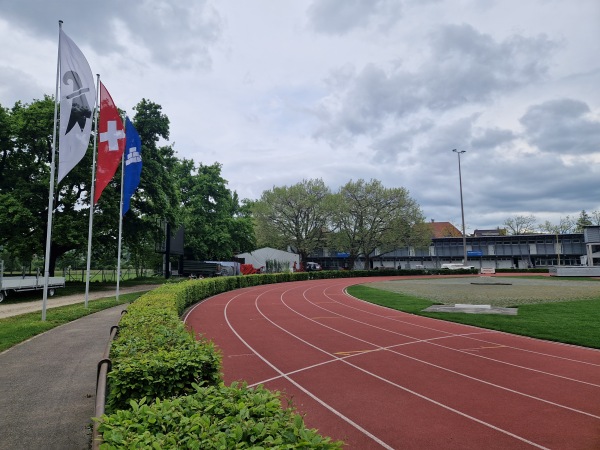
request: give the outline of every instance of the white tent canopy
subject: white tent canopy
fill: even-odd
[[[255,269],[259,269],[262,267],[266,267],[266,261],[271,260],[282,262],[286,262],[289,264],[289,268],[291,271],[295,262],[298,268],[299,267],[300,259],[299,255],[294,253],[284,251],[268,247],[263,247],[265,248],[258,249],[248,253],[244,253],[236,255],[239,258],[244,258],[246,264],[252,264]]]

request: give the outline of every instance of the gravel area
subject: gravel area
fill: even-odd
[[[412,279],[367,283],[369,287],[415,296],[446,304],[462,303],[467,304],[488,304],[493,306],[506,307],[527,304],[557,302],[586,299],[595,299],[600,300],[600,281],[560,280],[551,278],[543,279],[533,279],[500,277],[473,277],[449,278]]]

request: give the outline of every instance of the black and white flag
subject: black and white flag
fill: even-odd
[[[96,97],[96,93],[93,76],[87,60],[77,46],[61,29],[59,42],[60,62],[60,113],[58,183],[81,161],[87,151],[91,130]]]

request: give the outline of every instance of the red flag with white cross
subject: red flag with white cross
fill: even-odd
[[[104,84],[100,81],[100,110],[98,130],[98,151],[94,200],[94,205],[98,201],[104,189],[113,177],[121,161],[125,146],[126,138],[122,120],[112,99]]]

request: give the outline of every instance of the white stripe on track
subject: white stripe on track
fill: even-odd
[[[363,304],[375,307],[377,309],[384,309],[388,314],[391,310],[399,314],[396,315],[409,314],[398,310],[393,310],[389,308],[362,300],[347,293],[347,285],[342,293],[330,294],[325,293],[325,295],[334,302],[345,307],[369,314],[416,327],[435,331],[452,335],[452,333],[434,328],[409,322],[405,320],[400,320],[396,317],[387,315],[386,316],[378,314],[340,302],[330,297],[330,295],[342,295],[347,298],[351,298]],[[505,346],[507,347],[527,353],[531,353],[543,356],[596,367],[600,367],[600,364],[545,353],[512,346]],[[467,327],[473,328],[479,331],[472,334],[495,334],[512,335],[509,333],[488,329],[484,329],[470,325],[458,324]],[[574,345],[557,342],[552,342],[553,344],[562,346],[579,347]],[[482,339],[472,338],[468,337],[473,340],[486,343],[497,343],[495,342]],[[541,340],[527,336],[518,336],[524,339]],[[600,351],[599,349],[587,348],[590,351]],[[437,320],[428,317],[427,319]],[[467,337],[471,334],[465,334]],[[456,322],[449,322],[456,324]]]
[[[359,341],[373,346],[377,349],[385,350],[398,355],[454,374],[475,381],[503,390],[573,412],[591,417],[595,419],[600,419],[600,416],[557,403],[512,389],[456,371],[394,350],[392,348],[403,346],[412,345],[416,343],[426,343],[463,354],[482,358],[526,370],[532,371],[578,383],[584,384],[588,384],[594,387],[600,386],[590,383],[584,382],[534,369],[524,367],[482,356],[456,349],[432,342],[440,338],[434,338],[419,340],[403,344],[398,344],[382,347],[375,343],[356,337],[314,320],[294,310],[282,300],[282,302],[286,307],[298,315],[323,327]],[[409,336],[369,324],[340,314],[326,309],[310,301],[303,293],[304,299],[309,303],[321,309],[323,309],[342,318],[383,331],[405,337]],[[445,339],[452,336],[447,336],[440,339]]]
[[[548,448],[484,421],[435,400],[410,389],[400,385],[356,365],[343,358],[339,358],[335,355],[303,339],[287,330],[274,322],[265,315],[260,309],[257,302],[260,295],[255,300],[255,304],[257,309],[265,319],[278,328],[303,343],[352,367],[377,379],[384,382],[433,404],[471,420],[501,433],[512,437],[520,441],[540,449],[549,450]],[[310,320],[313,320],[296,312],[282,301],[284,305],[297,314]],[[281,294],[281,299],[285,293],[293,289],[289,289]],[[276,370],[283,375],[282,371]]]
[[[394,448],[386,443],[334,408],[315,395],[297,382],[290,378],[277,367],[269,361],[251,346],[248,342],[244,340],[231,324],[227,315],[227,310],[230,304],[237,296],[229,300],[226,305],[224,311],[225,319],[230,329],[238,338],[243,343],[266,364],[281,375],[285,379],[335,415],[349,424],[359,431],[367,436],[387,450],[394,450]],[[265,291],[258,296],[260,297]]]
[[[446,334],[447,336],[438,337],[424,340],[420,340],[410,335],[397,332],[366,323],[332,311],[317,304],[311,301],[303,294],[304,298],[313,305],[330,313],[367,326],[394,334],[412,339],[416,339],[416,342],[407,343],[403,345],[409,345],[413,343],[426,342],[439,347],[470,356],[487,360],[529,371],[540,373],[544,375],[600,388],[598,384],[577,379],[508,362],[482,355],[474,354],[470,352],[450,347],[432,341],[441,340],[454,337],[464,337],[479,342],[498,344],[497,342],[470,337],[474,333],[456,334],[434,328],[416,324],[403,320],[399,320],[386,316],[381,315],[355,307],[333,300],[337,304],[347,308],[354,309],[360,312],[393,321]],[[570,361],[571,362],[597,366],[596,364],[586,362],[527,350],[512,346],[504,346],[507,348],[537,354],[543,356]],[[368,305],[384,308],[384,307],[366,302],[351,296],[347,294],[348,297],[355,299]],[[489,333],[502,333],[494,330],[485,330]],[[465,325],[466,327],[475,328],[469,325]],[[480,333],[482,329],[478,329]]]

